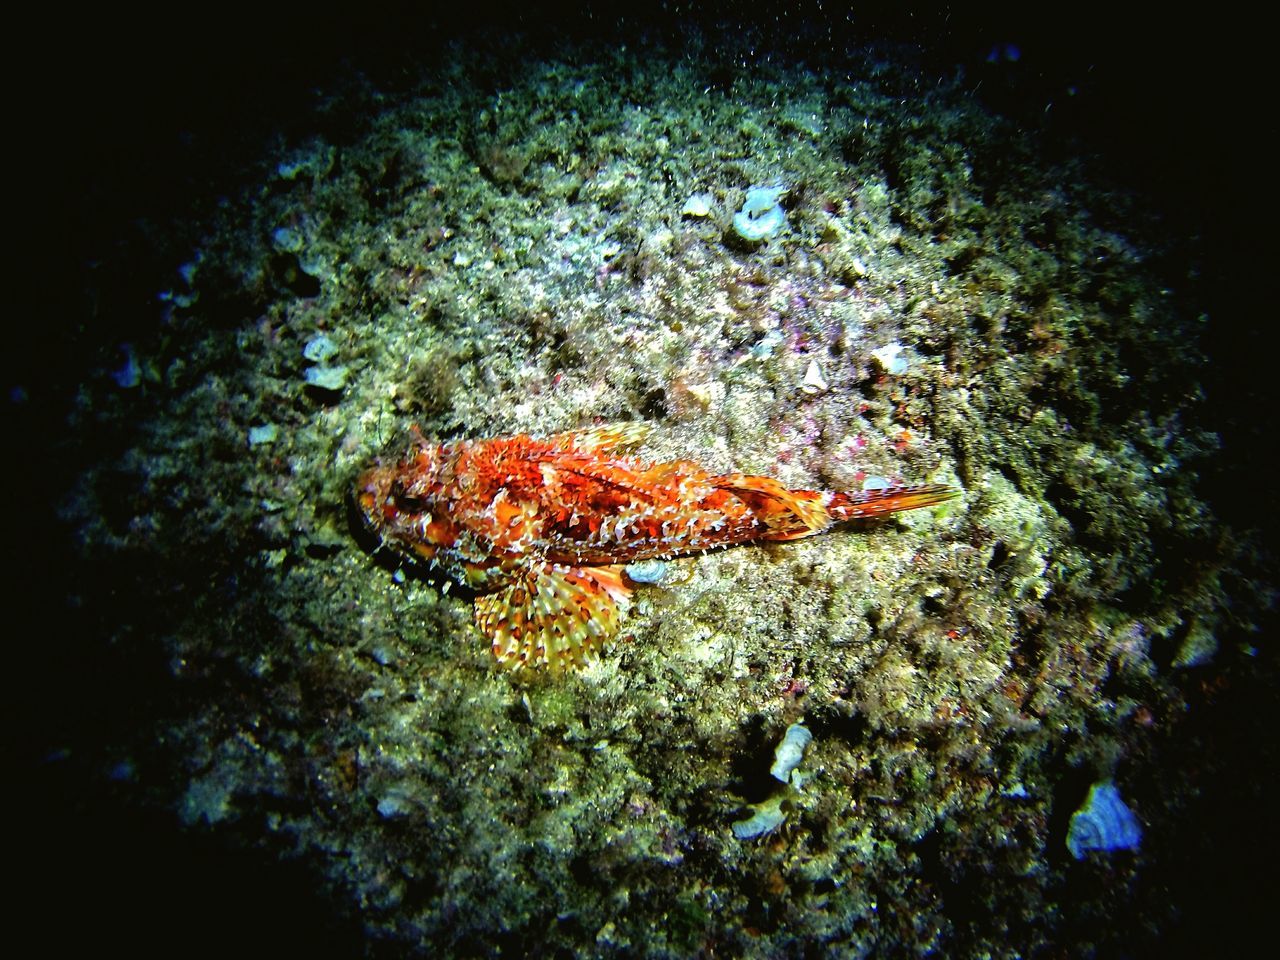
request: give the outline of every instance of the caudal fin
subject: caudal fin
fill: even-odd
[[[831,500],[827,505],[827,511],[833,520],[842,521],[879,516],[938,505],[959,496],[960,490],[941,484],[898,486],[852,493],[831,493]]]

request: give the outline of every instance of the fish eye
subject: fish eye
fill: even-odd
[[[399,512],[414,513],[424,512],[427,508],[424,498],[408,494],[404,482],[399,478],[395,478],[390,485],[385,503],[389,506],[394,506]]]
[[[426,503],[422,498],[416,497],[401,493],[393,493],[394,504],[399,511],[410,513],[418,513],[425,512],[427,508]]]

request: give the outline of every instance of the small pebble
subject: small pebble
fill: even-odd
[[[710,193],[698,193],[691,196],[687,199],[681,211],[682,216],[686,216],[698,218],[704,218],[710,215],[712,207],[712,199]]]
[[[627,577],[636,583],[657,584],[664,582],[668,578],[670,571],[670,565],[661,559],[650,559],[631,563],[625,566],[624,571]]]
[[[872,352],[871,356],[877,363],[884,373],[895,376],[905,373],[909,367],[909,362],[903,355],[904,348],[901,344],[894,342]]]
[[[794,723],[787,728],[782,740],[775,751],[775,760],[770,771],[773,777],[785,783],[790,782],[793,772],[803,759],[805,749],[813,737],[811,732],[801,723]]]
[[[303,350],[304,358],[313,363],[323,364],[338,352],[337,346],[327,335],[321,334],[308,341]]]
[[[772,798],[752,807],[754,811],[752,817],[732,823],[731,828],[735,837],[740,840],[752,839],[769,834],[785,821],[785,814],[781,809],[781,796]]]
[[[343,366],[331,367],[323,366],[309,367],[305,372],[304,377],[307,384],[322,390],[337,392],[342,390],[346,384],[349,372],[347,367]]]
[[[278,433],[278,427],[274,424],[266,424],[251,427],[248,432],[247,440],[250,447],[273,443],[277,439]]]

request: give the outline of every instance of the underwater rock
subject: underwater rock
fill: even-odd
[[[323,391],[336,393],[342,390],[346,384],[350,372],[346,366],[317,366],[306,369],[304,373],[304,378],[307,385]]]
[[[1185,638],[1179,647],[1173,662],[1173,667],[1184,668],[1200,666],[1210,663],[1218,650],[1218,640],[1213,630],[1207,626],[1197,617],[1192,617]]]
[[[304,249],[304,238],[300,231],[292,227],[284,226],[273,231],[272,236],[273,247],[280,252],[298,254]]]
[[[274,443],[278,437],[278,427],[274,424],[264,424],[250,427],[247,434],[248,447],[254,447]]]
[[[1141,841],[1142,829],[1136,817],[1123,801],[1113,783],[1105,781],[1092,786],[1085,803],[1071,818],[1066,844],[1075,859],[1083,859],[1088,851],[1107,851],[1121,849],[1136,849]]]
[[[121,351],[125,358],[123,365],[110,373],[117,386],[125,389],[131,389],[136,387],[141,383],[142,372],[132,345],[124,342],[120,347]]]
[[[784,343],[785,338],[780,331],[774,329],[768,331],[763,337],[749,348],[748,352],[754,359],[761,360],[768,359],[776,348]]]
[[[402,786],[393,786],[380,797],[377,804],[377,813],[384,819],[393,819],[408,816],[413,810],[413,804],[410,792]]]
[[[791,782],[793,772],[803,759],[805,748],[812,739],[812,733],[801,723],[793,723],[785,732],[783,739],[775,750],[775,759],[770,771],[773,777],[785,783]]]

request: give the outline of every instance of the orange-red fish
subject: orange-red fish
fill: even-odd
[[[835,523],[937,505],[959,494],[944,485],[900,486],[854,493],[791,490],[773,478],[740,474],[713,475],[688,460],[651,464],[625,454],[647,435],[646,424],[625,424],[558,434],[540,439],[523,435],[440,445],[418,436],[400,460],[376,463],[356,480],[355,501],[369,529],[395,552],[427,563],[476,593],[475,620],[499,662],[509,666],[546,665],[556,668],[582,664],[615,634],[632,592],[622,566],[639,560],[675,557],[748,542],[793,540],[823,532]]]

